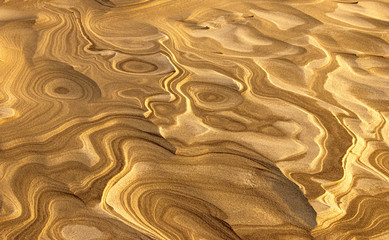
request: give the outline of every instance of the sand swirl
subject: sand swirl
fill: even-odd
[[[387,239],[389,235],[389,173],[389,59],[389,4],[385,1],[318,1],[314,0],[274,1],[196,1],[144,0],[30,1],[0,1],[0,239],[86,240],[135,239],[187,240],[216,239]]]

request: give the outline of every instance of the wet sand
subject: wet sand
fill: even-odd
[[[343,1],[287,0],[283,1],[139,0],[64,0],[30,1],[0,0],[0,239],[122,240],[133,239],[189,240],[246,239],[329,239],[389,239],[389,3],[385,1]]]

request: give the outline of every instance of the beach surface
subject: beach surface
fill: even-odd
[[[131,240],[247,240],[292,240],[297,239],[340,240],[389,240],[389,4],[386,0],[369,1],[333,0],[238,0],[82,0],[0,0],[0,239],[7,240]]]

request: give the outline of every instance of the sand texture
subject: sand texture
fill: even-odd
[[[307,239],[330,240],[385,240],[389,238],[389,0],[362,1],[340,0],[63,0],[0,0],[0,240],[238,240],[298,240]]]

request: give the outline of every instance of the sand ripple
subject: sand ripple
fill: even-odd
[[[260,1],[187,1],[73,0],[27,1],[0,1],[0,239],[94,239],[389,239],[389,108],[389,4],[385,1],[318,1],[314,0]]]

